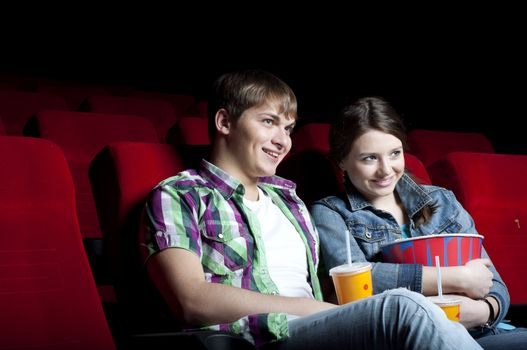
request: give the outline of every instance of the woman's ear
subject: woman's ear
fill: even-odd
[[[215,116],[215,123],[217,131],[221,134],[227,135],[230,132],[231,126],[230,118],[228,113],[225,109],[221,108],[217,112]]]

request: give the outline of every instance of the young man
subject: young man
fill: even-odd
[[[296,119],[296,96],[286,84],[271,74],[261,71],[243,71],[224,75],[215,82],[213,95],[209,102],[209,131],[212,141],[210,162],[203,160],[199,170],[187,170],[160,183],[152,192],[145,211],[145,227],[142,244],[147,271],[175,315],[192,327],[200,326],[239,333],[259,346],[268,342],[279,340],[274,346],[280,349],[346,349],[351,348],[480,349],[461,325],[448,321],[442,311],[419,294],[399,289],[339,307],[323,301],[317,276],[318,256],[318,236],[305,205],[295,194],[295,184],[274,175],[277,167],[291,148],[290,134]]]

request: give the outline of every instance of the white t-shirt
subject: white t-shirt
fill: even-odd
[[[307,281],[308,271],[306,252],[304,244],[301,237],[292,224],[282,212],[262,190],[258,187],[259,197],[258,201],[251,201],[244,198],[244,203],[258,218],[265,248],[270,277],[276,285],[281,295],[291,297],[304,297],[313,298],[312,289]]]

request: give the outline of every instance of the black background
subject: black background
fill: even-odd
[[[401,17],[389,8],[379,9],[337,8],[330,6],[294,8],[286,10],[278,4],[269,3],[264,10],[247,9],[238,4],[216,9],[209,5],[173,9],[149,7],[67,9],[64,15],[43,16],[35,9],[30,16],[20,16],[20,12],[11,13],[18,19],[3,24],[0,71],[42,76],[47,78],[99,84],[126,84],[141,89],[190,93],[199,98],[206,98],[211,83],[220,73],[241,68],[262,68],[275,73],[292,87],[299,100],[300,123],[312,121],[330,122],[342,105],[351,98],[368,95],[378,95],[387,98],[403,116],[409,129],[420,128],[483,132],[488,136],[499,153],[527,153],[527,145],[522,127],[525,111],[523,100],[527,75],[524,30],[518,9],[509,8],[461,9],[426,9],[420,8],[400,9],[407,16]],[[11,16],[4,13],[4,20]]]

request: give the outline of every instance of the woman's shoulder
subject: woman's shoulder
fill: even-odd
[[[453,201],[457,201],[457,199],[454,193],[450,190],[449,189],[438,186],[432,185],[421,185],[421,187],[425,192],[429,196],[436,201],[449,201],[449,202]]]

